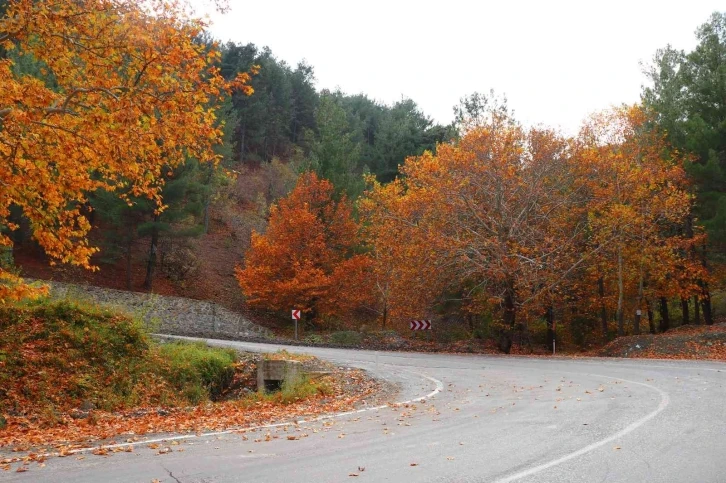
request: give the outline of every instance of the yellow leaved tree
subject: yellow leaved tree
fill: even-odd
[[[100,188],[122,196],[148,196],[163,210],[161,195],[162,175],[192,157],[204,162],[216,162],[213,146],[220,141],[221,133],[215,112],[216,99],[233,87],[250,94],[249,73],[227,83],[216,67],[220,53],[196,41],[206,25],[175,4],[158,1],[112,0],[58,1],[10,0],[0,22],[0,249],[13,247],[9,233],[17,227],[9,219],[11,208],[19,208],[30,223],[33,236],[52,260],[91,268],[90,257],[97,249],[88,244],[89,223],[83,213],[88,194]],[[33,293],[7,268],[0,268],[0,303]],[[40,75],[28,75],[19,68],[19,59],[30,59],[39,67]]]

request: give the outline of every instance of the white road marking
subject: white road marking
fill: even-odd
[[[647,387],[656,391],[661,394],[661,399],[660,403],[656,409],[642,418],[632,423],[623,429],[606,438],[586,446],[556,459],[514,474],[498,480],[494,483],[509,483],[533,475],[590,452],[618,439],[623,437],[637,429],[661,413],[670,404],[670,397],[666,392],[654,386],[639,382],[614,377],[591,374],[594,376],[617,380]]]

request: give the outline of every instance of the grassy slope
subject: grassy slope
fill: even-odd
[[[127,317],[65,302],[51,304],[42,302],[24,306],[0,308],[0,413],[27,417],[49,424],[57,423],[64,413],[83,407],[109,411],[138,406],[195,404],[219,396],[232,379],[236,357],[235,352],[192,345],[176,345],[160,346],[151,342],[141,328]]]
[[[360,371],[340,371],[312,380],[305,379],[272,395],[253,393],[257,356],[239,354],[233,350],[213,348],[200,344],[176,343],[159,344],[149,339],[141,328],[126,316],[65,302],[50,303],[41,301],[22,306],[0,307],[0,450],[7,445],[19,451],[37,448],[66,456],[74,448],[113,438],[136,441],[142,434],[168,432],[196,432],[225,429],[351,409],[358,400],[376,391],[377,385]],[[275,357],[291,358],[290,354],[279,354]]]

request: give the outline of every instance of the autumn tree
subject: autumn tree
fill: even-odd
[[[578,165],[581,170],[581,176],[588,188],[588,245],[596,256],[593,261],[599,283],[607,282],[605,289],[617,294],[615,310],[619,335],[624,335],[626,305],[633,309],[633,333],[640,333],[640,317],[648,308],[648,300],[655,298],[661,301],[677,296],[682,289],[690,296],[695,286],[686,277],[694,278],[696,267],[685,268],[683,256],[681,230],[691,211],[692,199],[685,188],[687,183],[680,156],[676,151],[670,150],[663,134],[649,127],[647,114],[640,107],[632,106],[607,111],[593,117],[584,127],[579,137]],[[595,282],[590,285],[594,293]]]
[[[442,242],[442,238],[432,237],[421,225],[425,220],[426,211],[422,208],[430,205],[429,193],[423,190],[411,189],[405,181],[399,180],[384,186],[371,174],[368,178],[369,190],[359,201],[359,208],[363,221],[363,233],[371,263],[369,282],[372,298],[369,309],[378,316],[382,327],[404,328],[407,319],[427,318],[431,315],[433,306],[440,300],[441,295],[450,284],[451,271],[446,269],[438,243]]]
[[[427,316],[456,297],[464,313],[478,314],[492,312],[499,315],[499,341],[502,351],[509,352],[514,338],[529,320],[545,318],[549,344],[554,337],[555,317],[569,321],[599,313],[606,328],[608,313],[616,313],[623,334],[626,308],[634,309],[634,332],[640,330],[636,308],[647,311],[649,301],[689,296],[697,286],[694,280],[706,276],[683,256],[690,243],[681,230],[693,203],[685,188],[687,181],[677,153],[670,151],[663,135],[651,129],[646,113],[638,107],[621,108],[595,117],[575,141],[543,128],[524,129],[497,101],[489,105],[475,99],[461,113],[472,112],[477,115],[460,124],[462,138],[456,143],[439,145],[436,153],[408,159],[400,171],[404,176],[385,186],[374,182],[360,203],[371,262],[371,284],[377,296],[377,310],[383,320]]]
[[[552,289],[568,272],[572,248],[585,227],[569,222],[576,211],[577,189],[568,167],[568,142],[553,132],[540,129],[526,130],[509,117],[495,113],[489,123],[474,127],[463,136],[459,143],[440,145],[435,156],[428,152],[417,158],[410,158],[401,169],[404,177],[386,186],[375,186],[369,196],[372,207],[382,207],[383,213],[372,210],[372,221],[382,217],[389,221],[390,229],[416,233],[416,237],[377,236],[371,241],[377,253],[401,252],[399,244],[418,239],[417,254],[430,254],[429,270],[418,274],[419,279],[445,276],[449,289],[459,291],[468,302],[468,310],[479,312],[488,308],[497,308],[502,318],[500,345],[504,352],[510,351],[518,313],[524,310],[534,310],[542,293]],[[403,212],[392,210],[390,200],[399,197],[414,199]],[[398,259],[399,270],[406,268],[406,259]]]
[[[97,251],[85,238],[91,226],[83,213],[89,193],[102,189],[126,199],[130,196],[142,196],[154,201],[160,212],[164,206],[161,197],[162,175],[192,157],[204,163],[217,161],[213,148],[222,135],[215,121],[215,102],[232,84],[251,94],[246,73],[229,83],[220,76],[215,65],[220,55],[194,41],[206,25],[188,16],[184,10],[166,2],[140,3],[128,0],[109,0],[38,2],[30,0],[11,0],[0,22],[0,44],[8,54],[0,63],[0,225],[14,230],[18,225],[7,220],[12,207],[18,207],[29,221],[33,236],[53,260],[91,268],[90,256]],[[14,275],[0,267],[0,301],[21,295]],[[40,66],[45,79],[19,73],[12,52],[33,58]],[[9,236],[0,233],[0,245],[11,246]]]
[[[352,206],[344,196],[337,202],[334,198],[334,187],[329,181],[320,179],[313,172],[300,176],[296,186],[290,194],[271,207],[268,227],[265,234],[253,232],[250,248],[246,255],[244,266],[237,267],[236,276],[249,304],[278,311],[301,309],[310,322],[321,316],[343,316],[364,304],[368,298],[368,288],[364,283],[369,264],[367,256],[356,252],[360,244],[358,223],[352,218]]]

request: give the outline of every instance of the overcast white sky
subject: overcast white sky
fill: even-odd
[[[293,65],[304,58],[314,66],[318,88],[340,88],[347,93],[364,93],[387,104],[406,96],[416,101],[425,113],[444,124],[453,120],[452,108],[463,95],[492,88],[507,97],[518,118],[525,123],[544,123],[573,133],[586,115],[614,104],[637,101],[644,80],[639,61],[650,61],[656,49],[669,44],[688,50],[695,45],[694,30],[715,11],[726,8],[723,0],[651,1],[591,1],[428,1],[370,0],[366,1],[272,0],[245,1],[229,0],[231,10],[223,15],[212,13],[212,34],[220,40],[270,46],[275,55]]]

